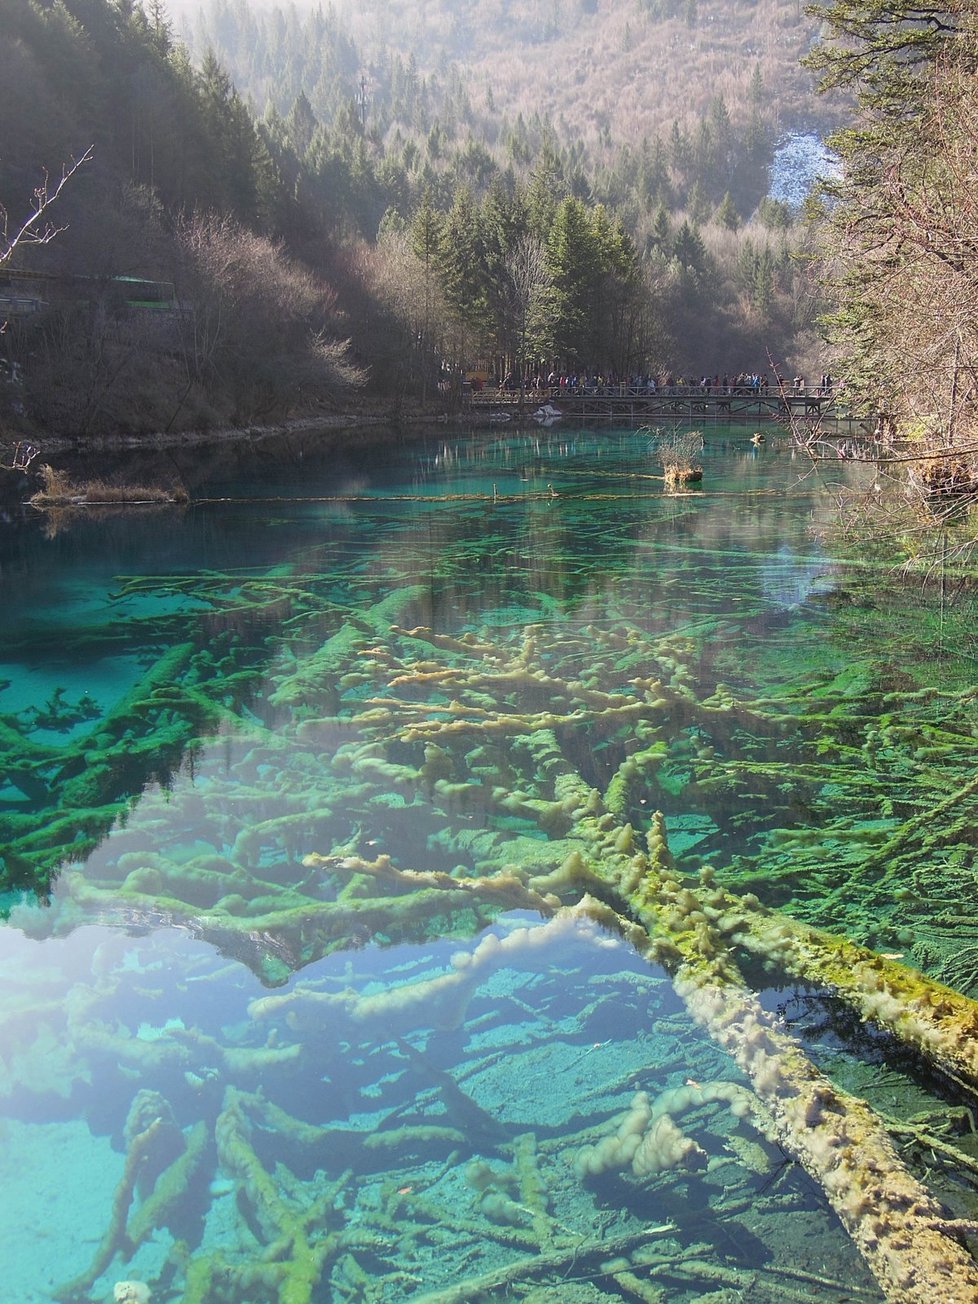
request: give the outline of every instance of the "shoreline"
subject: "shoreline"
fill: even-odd
[[[320,431],[326,434],[369,431],[401,432],[404,427],[447,423],[444,414],[430,415],[414,412],[407,414],[393,410],[377,410],[303,415],[267,422],[189,430],[135,434],[106,434],[71,437],[56,434],[28,436],[9,434],[3,437],[3,443],[27,443],[39,449],[38,457],[51,453],[72,453],[83,454],[110,451],[144,452],[212,445],[255,442],[275,436]]]
[[[236,443],[247,444],[278,436],[318,432],[338,442],[345,433],[370,441],[378,431],[397,439],[409,436],[415,429],[441,426],[459,431],[490,424],[471,410],[453,410],[430,401],[424,409],[418,399],[354,395],[349,408],[299,411],[294,415],[272,419],[186,429],[120,433],[63,434],[53,431],[22,430],[0,423],[0,470],[6,453],[19,444],[39,449],[37,457],[61,454],[83,455],[113,451],[149,452]]]
[[[100,511],[150,505],[114,496],[111,502],[77,501],[88,482],[113,484],[117,493],[129,479],[164,490],[172,483],[177,489],[151,505],[155,507],[177,506],[195,477],[193,473],[214,458],[283,441],[307,439],[321,453],[342,456],[345,452],[405,443],[425,437],[436,426],[449,433],[471,429],[468,422],[443,414],[400,410],[377,408],[297,416],[271,422],[139,435],[122,434],[76,437],[0,434],[0,524],[9,523],[24,512]],[[46,464],[70,480],[70,501],[31,502]],[[11,464],[17,444],[36,449],[27,466]]]

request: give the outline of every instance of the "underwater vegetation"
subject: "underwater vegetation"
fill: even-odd
[[[845,600],[817,588],[812,549],[789,551],[758,498],[719,523],[705,500],[615,497],[612,476],[574,475],[573,458],[555,499],[522,499],[495,465],[490,496],[358,504],[334,537],[270,565],[119,578],[111,619],[90,630],[93,658],[125,638],[140,651],[124,688],[106,708],[66,685],[0,716],[5,885],[10,924],[30,939],[74,939],[85,925],[118,925],[64,997],[57,980],[12,986],[0,1009],[5,1051],[0,1090],[13,1119],[59,1101],[115,1140],[116,1166],[99,1235],[50,1288],[63,1303],[110,1299],[115,1282],[145,1282],[154,1299],[194,1304],[379,1300],[588,1299],[869,1298],[972,1301],[978,1296],[978,1156],[963,1112],[978,1091],[978,913],[970,908],[975,881],[976,703],[972,685],[923,683],[858,632],[877,575],[844,573]],[[856,1049],[841,1066],[765,990],[831,1004]],[[890,1058],[931,1091],[885,1089]],[[207,945],[170,960],[160,928]],[[861,1257],[832,1232],[829,1209]]]
[[[117,1151],[95,1190],[94,1213],[65,1237],[66,1208],[49,1255],[19,1299],[105,1300],[118,1280],[150,1282],[153,1300],[518,1298],[550,1284],[576,1298],[694,1298],[707,1291],[751,1289],[761,1299],[805,1298],[824,1290],[880,1297],[794,1168],[752,1117],[761,1108],[738,1068],[690,1024],[664,972],[579,911],[566,910],[543,922],[527,914],[509,914],[474,944],[396,949],[394,976],[368,948],[333,966],[313,965],[285,991],[265,995],[195,943],[172,944],[173,933],[131,938],[104,930],[88,973],[62,997],[54,955],[45,972],[43,1000],[10,965],[2,1098],[7,1118],[81,1116],[95,1133],[111,1132]],[[24,1174],[0,1164],[9,1194],[28,1187],[37,1168],[27,1161]],[[4,1154],[18,1154],[35,1128],[9,1122]],[[643,1156],[638,1167],[622,1162],[618,1135]],[[59,1130],[54,1122],[37,1124],[36,1148]],[[25,1251],[4,1244],[9,1274]],[[91,1206],[96,1165],[89,1158],[85,1178]]]

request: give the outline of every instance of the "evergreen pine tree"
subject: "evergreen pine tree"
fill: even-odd
[[[673,255],[684,271],[698,272],[703,268],[705,257],[705,246],[695,226],[686,219],[678,231],[673,244]]]
[[[741,219],[733,200],[729,189],[714,213],[714,221],[729,230],[737,231],[741,224]]]

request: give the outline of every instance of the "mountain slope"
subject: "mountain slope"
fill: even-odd
[[[634,144],[703,115],[718,96],[723,98],[735,127],[745,123],[751,111],[751,85],[761,81],[766,112],[784,130],[830,123],[836,111],[815,97],[811,75],[798,65],[818,30],[795,0],[717,0],[708,4],[668,0],[506,0],[341,0],[324,11],[313,5],[288,6],[275,21],[280,28],[291,16],[316,16],[327,40],[342,32],[347,56],[359,55],[359,65],[334,68],[345,94],[355,96],[364,73],[368,103],[379,93],[391,58],[408,60],[418,76],[446,86],[454,74],[464,90],[478,134],[492,142],[503,124],[537,115],[553,124],[564,143],[579,142],[597,153],[623,143]],[[214,0],[201,8],[175,5],[176,23],[200,53],[211,45],[243,93],[251,95],[259,111],[268,99],[286,113],[299,86],[295,68],[265,51],[263,75],[241,36],[240,18],[249,11],[243,1]],[[306,76],[315,60],[315,50],[309,47]],[[301,87],[308,96],[315,88],[304,82]]]

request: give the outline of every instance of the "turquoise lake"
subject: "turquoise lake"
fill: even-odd
[[[512,429],[337,450],[306,434],[249,448],[182,450],[133,474],[178,470],[192,495],[185,507],[10,514],[0,528],[0,1257],[10,1304],[152,1300],[154,1304],[327,1304],[344,1301],[850,1301],[887,1298],[839,1209],[767,1116],[757,1073],[695,1009],[680,977],[687,944],[738,969],[751,1010],[840,1092],[866,1103],[910,1175],[961,1225],[978,1217],[977,1088],[876,1020],[768,940],[783,916],[827,956],[834,936],[967,998],[978,997],[978,707],[968,591],[907,581],[887,557],[839,537],[839,485],[774,433],[758,448],[743,427],[706,430],[701,486],[669,494],[646,432]],[[658,904],[640,882],[642,865],[667,890]],[[722,923],[742,907],[757,928]]]

